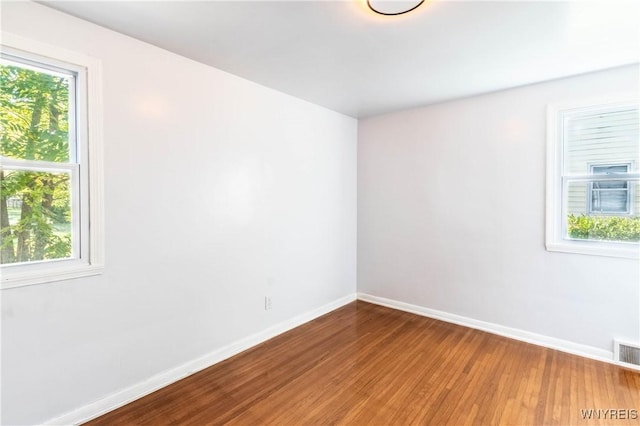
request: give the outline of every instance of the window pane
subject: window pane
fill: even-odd
[[[637,214],[629,215],[628,211],[638,212],[637,206],[628,206],[628,190],[589,190],[592,185],[603,182],[583,182],[578,181],[567,184],[567,203],[565,207],[565,215],[566,237],[571,239],[605,241],[640,242],[640,218]],[[635,191],[637,187],[637,182],[629,182],[630,191]],[[589,210],[588,195],[591,191],[591,213]]]
[[[589,186],[593,183],[589,182],[570,182],[567,188],[567,203],[566,208],[568,214],[579,215],[584,215],[588,214],[589,200]]]
[[[0,173],[1,197],[0,195],[1,243],[0,263],[4,264],[52,259],[70,258],[72,254],[72,240],[71,221],[72,217],[70,186],[70,172],[40,172],[4,170]]]
[[[565,118],[563,143],[564,147],[563,174],[610,174],[631,172],[627,165],[619,163],[635,164],[639,158],[638,142],[639,120],[637,108],[625,108],[586,113],[576,113]]]
[[[611,166],[605,165],[603,166],[592,166],[592,174],[605,174],[607,175],[612,174],[628,173],[628,165],[613,165]]]
[[[627,181],[597,181],[592,183],[594,191],[595,190],[604,189],[626,189],[627,187]]]
[[[47,70],[37,71],[32,67],[20,66],[19,64],[3,60],[0,64],[0,141],[0,152],[2,156],[18,159],[60,162],[68,162],[70,158],[69,129],[69,104],[70,88],[73,84],[73,77],[51,72]]]
[[[620,213],[627,213],[628,209],[628,193],[626,189],[621,190],[592,190],[591,209],[592,212],[601,212],[605,213],[609,212]]]

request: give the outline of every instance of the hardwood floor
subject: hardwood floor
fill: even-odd
[[[455,325],[358,301],[293,330],[94,420],[91,425],[168,424],[200,425],[211,424],[273,424],[284,425],[317,424],[390,425],[394,424],[479,425],[509,424],[514,425],[574,424],[593,425],[640,425],[640,373]],[[594,412],[590,420],[582,419],[581,410],[603,410]],[[615,409],[616,418],[611,420],[611,411],[607,409]]]

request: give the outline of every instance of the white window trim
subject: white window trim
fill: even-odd
[[[88,184],[81,188],[82,199],[85,200],[83,220],[89,220],[88,237],[83,236],[84,256],[78,259],[64,259],[12,265],[2,265],[1,270],[0,289],[5,289],[52,282],[101,274],[104,268],[103,177],[102,102],[102,81],[100,60],[89,56],[21,37],[7,32],[2,32],[0,42],[3,51],[12,49],[51,59],[53,63],[60,61],[86,69],[86,82],[80,82],[86,89],[86,108],[79,108],[77,114],[87,114],[78,118],[86,123],[86,128],[77,135],[77,139],[86,138],[82,143],[88,151],[82,161],[88,162]]]
[[[563,200],[562,175],[562,147],[563,136],[560,124],[561,113],[575,109],[618,107],[640,103],[640,98],[618,97],[620,98],[591,99],[578,102],[547,105],[547,147],[546,182],[546,219],[545,246],[548,251],[636,259],[640,259],[640,245],[636,243],[589,241],[572,240],[564,238],[564,231],[562,223]]]

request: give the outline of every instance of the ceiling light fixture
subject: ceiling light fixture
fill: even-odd
[[[414,10],[424,3],[425,0],[367,0],[367,4],[370,9],[378,14],[390,16],[404,14]]]

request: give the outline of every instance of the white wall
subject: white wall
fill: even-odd
[[[635,341],[640,339],[639,262],[635,260],[549,252],[545,251],[545,137],[547,104],[615,94],[630,95],[638,93],[638,66],[629,66],[367,119],[359,122],[358,163],[358,291],[364,293],[609,351],[614,337]]]
[[[353,119],[266,88],[36,4],[2,2],[2,30],[97,57],[102,60],[104,98],[106,271],[103,276],[7,290],[2,292],[2,424],[38,424],[263,330],[356,292],[356,162],[357,122]],[[273,296],[273,310],[264,312],[264,295]]]

